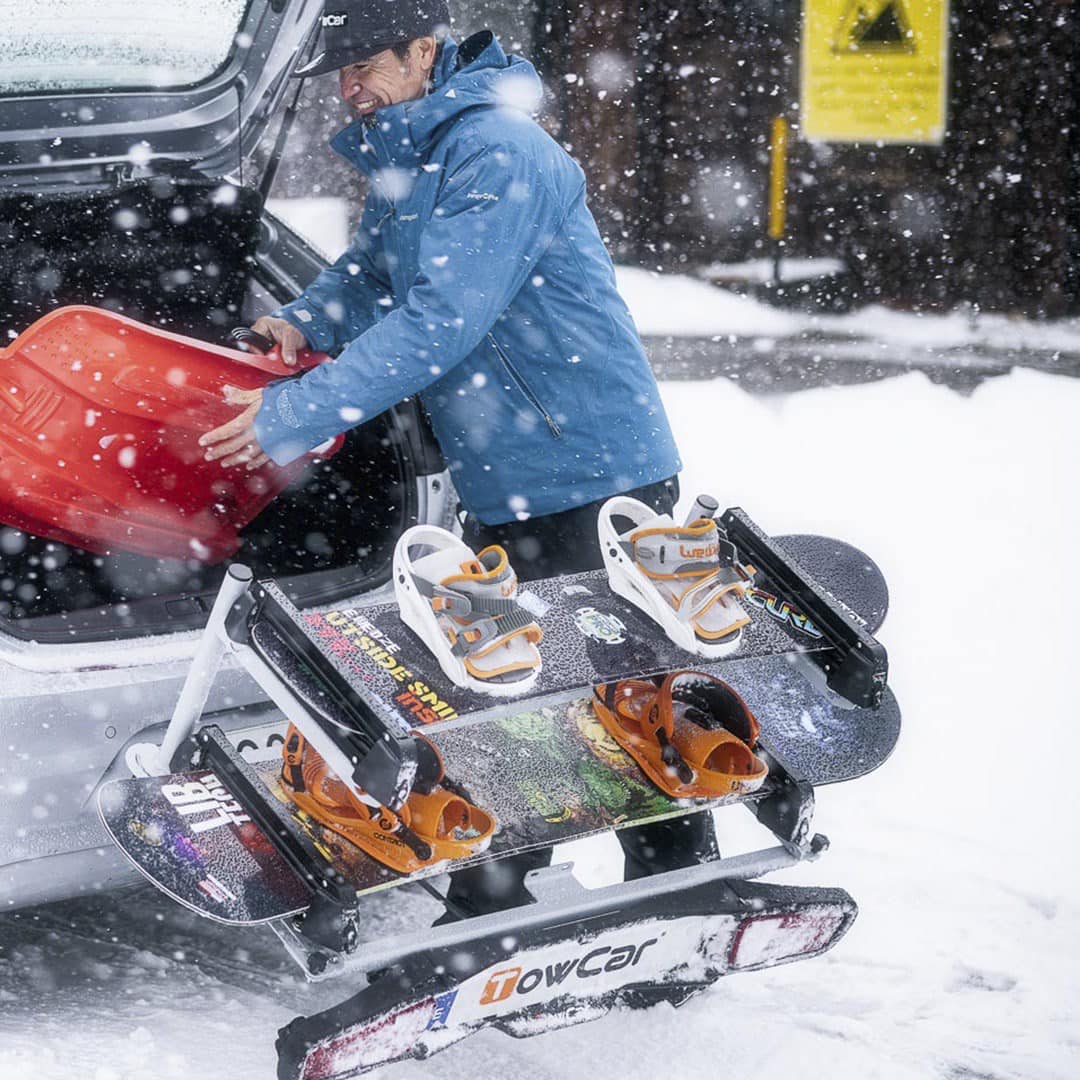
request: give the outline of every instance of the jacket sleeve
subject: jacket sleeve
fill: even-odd
[[[369,200],[365,205],[361,223],[346,251],[332,264],[324,269],[298,298],[272,314],[284,318],[299,329],[314,350],[326,352],[338,349],[364,332],[376,321],[377,306],[382,302],[388,305],[392,287],[386,273],[382,245],[379,207]]]
[[[487,147],[465,160],[446,177],[434,213],[420,236],[417,274],[403,303],[360,335],[336,359],[299,376],[267,386],[254,426],[261,448],[281,466],[333,436],[372,417],[437,380],[474,350],[515,296],[555,235],[571,203],[555,196],[528,154],[508,148]]]

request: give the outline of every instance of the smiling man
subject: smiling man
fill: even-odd
[[[349,249],[294,301],[253,327],[280,344],[287,363],[305,346],[338,355],[331,362],[234,401],[246,407],[234,420],[202,438],[209,457],[228,467],[259,468],[270,458],[280,466],[414,394],[426,410],[465,510],[464,539],[474,550],[501,543],[521,581],[602,567],[596,524],[601,504],[615,494],[630,494],[661,512],[673,511],[680,462],[654,377],[625,304],[616,290],[614,268],[586,203],[584,174],[575,161],[530,117],[542,98],[542,86],[530,62],[506,54],[488,30],[457,43],[446,35],[449,16],[444,0],[330,0],[323,17],[324,51],[297,75],[339,71],[340,93],[357,115],[331,145],[371,180],[362,220]],[[713,848],[706,815],[693,815],[675,824],[621,832],[630,875],[693,862]],[[520,859],[456,875],[451,893],[459,906],[480,910],[524,901]]]

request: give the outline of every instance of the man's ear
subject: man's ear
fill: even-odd
[[[437,45],[436,39],[434,35],[430,35],[416,40],[416,45],[418,57],[421,69],[426,75],[430,73],[434,65],[435,56]]]

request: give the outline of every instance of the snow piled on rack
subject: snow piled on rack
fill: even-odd
[[[853,929],[834,951],[816,960],[729,978],[681,1009],[619,1015],[526,1041],[483,1032],[427,1062],[408,1062],[379,1074],[395,1080],[488,1080],[491,1076],[643,1078],[677,1071],[699,1076],[875,1078],[980,1077],[1063,1080],[1074,1075],[1080,1006],[1074,959],[1080,940],[1079,828],[1071,769],[1080,756],[1072,678],[1080,645],[1074,602],[1080,594],[1080,502],[1074,481],[1080,453],[1080,381],[1016,370],[963,398],[915,374],[883,382],[754,399],[730,382],[674,383],[662,387],[686,460],[684,499],[709,490],[725,505],[742,505],[769,532],[816,531],[846,538],[875,556],[889,580],[893,604],[883,633],[906,726],[893,760],[868,778],[818,791],[817,827],[833,844],[819,863],[794,868],[773,880],[845,887],[862,908]],[[273,1076],[275,1029],[295,1015],[324,1009],[347,993],[332,982],[309,986],[297,977],[267,931],[234,931],[199,920],[147,889],[0,918],[0,1074],[8,1080],[142,1080],[216,1072],[240,1080]],[[378,935],[427,924],[436,907],[424,897],[381,895],[372,899],[370,931]],[[768,842],[748,814],[733,809],[718,816],[721,844],[728,855]],[[572,849],[589,884],[610,879],[617,868],[617,846],[608,838]]]

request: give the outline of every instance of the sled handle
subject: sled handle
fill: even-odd
[[[247,327],[235,327],[229,334],[230,339],[241,350],[249,353],[254,352],[280,363],[284,363],[279,344],[270,338]],[[327,355],[304,348],[297,350],[295,371],[304,371],[327,360]],[[291,371],[290,365],[285,365],[286,371]]]
[[[249,328],[240,326],[230,331],[229,338],[244,351],[254,350],[264,355],[270,352],[276,344],[272,339]]]

